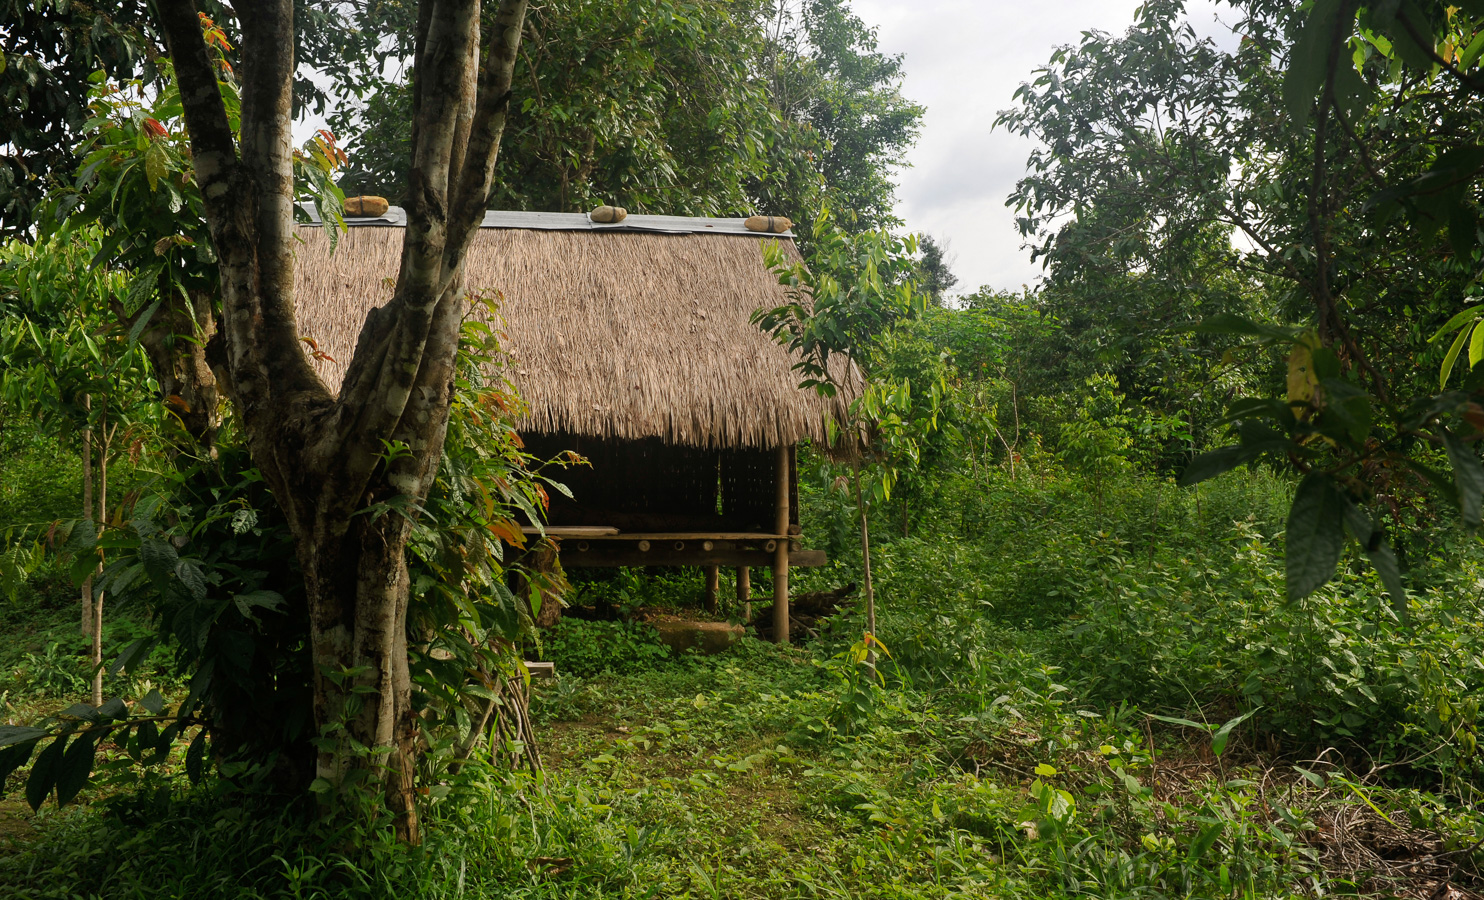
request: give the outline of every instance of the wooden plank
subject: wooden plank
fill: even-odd
[[[617,528],[609,526],[546,526],[545,534],[552,537],[573,537],[598,538],[616,535],[620,532]],[[521,531],[525,534],[541,534],[539,530],[531,526],[522,526]]]
[[[654,542],[661,541],[691,541],[714,540],[741,541],[763,541],[787,538],[798,539],[798,534],[787,535],[752,532],[623,532],[614,529],[598,534],[581,536],[602,540],[630,541],[647,540]],[[547,529],[549,533],[556,533],[556,527]]]
[[[611,546],[592,546],[586,551],[578,550],[575,545],[567,544],[559,551],[563,567],[602,567],[663,565],[676,566],[698,566],[759,567],[772,566],[776,562],[775,553],[760,549],[717,548],[707,552],[698,546],[677,551],[667,546],[656,546],[645,552],[633,547]],[[823,550],[799,550],[788,553],[789,567],[808,568],[824,566],[828,560]]]
[[[545,679],[555,678],[556,674],[553,662],[540,662],[526,661],[524,664],[532,679],[538,678]]]

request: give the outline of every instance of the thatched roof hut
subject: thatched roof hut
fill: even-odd
[[[619,226],[595,226],[583,215],[491,213],[470,249],[465,282],[471,291],[499,293],[506,322],[504,347],[514,360],[509,372],[531,411],[524,426],[535,433],[568,433],[626,440],[650,438],[693,447],[722,448],[790,446],[805,438],[822,440],[837,403],[800,389],[789,354],[748,321],[754,310],[786,301],[781,287],[762,261],[761,241],[774,237],[792,251],[792,235],[762,235],[740,228],[738,221],[631,215]],[[301,228],[296,287],[301,335],[313,339],[334,361],[317,363],[326,382],[337,388],[367,312],[389,300],[401,252],[402,228],[357,224],[341,237],[335,253],[320,228]]]
[[[792,234],[754,234],[738,220],[631,215],[618,225],[598,225],[582,214],[491,212],[470,248],[465,281],[470,291],[499,293],[514,384],[531,410],[520,428],[530,450],[542,457],[573,449],[592,460],[592,469],[571,469],[563,477],[577,499],[553,498],[548,533],[564,537],[561,558],[566,565],[692,564],[715,566],[774,565],[776,590],[786,614],[787,566],[820,564],[823,554],[799,550],[794,447],[802,439],[823,440],[829,418],[839,418],[841,401],[800,389],[790,354],[750,324],[753,311],[785,302],[785,292],[763,262],[761,241],[775,238],[793,253]],[[378,220],[351,220],[334,253],[319,227],[301,227],[296,280],[299,331],[334,359],[317,364],[330,387],[337,387],[368,311],[389,300],[400,257],[404,219],[395,207]]]

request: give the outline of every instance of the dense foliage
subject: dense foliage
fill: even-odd
[[[648,622],[701,616],[702,574],[687,569],[537,574],[517,560],[561,475],[523,453],[493,329],[467,327],[437,486],[417,509],[391,498],[361,513],[411,519],[408,651],[415,679],[426,846],[397,846],[374,808],[345,803],[316,820],[302,794],[315,746],[348,738],[312,725],[302,579],[281,514],[225,416],[214,456],[183,439],[137,353],[151,305],[176,287],[210,293],[211,273],[169,88],[142,102],[99,81],[87,169],[50,207],[78,218],[1,255],[0,525],[12,538],[0,560],[0,624],[17,636],[0,649],[0,785],[42,811],[0,857],[0,892],[25,897],[173,895],[360,896],[1156,897],[1465,896],[1484,890],[1480,696],[1484,696],[1484,550],[1479,543],[1484,315],[1477,304],[1481,18],[1480,4],[1238,1],[1238,41],[1199,39],[1174,0],[1145,3],[1126,34],[1088,33],[1034,75],[1000,123],[1040,141],[1012,201],[1048,281],[1020,295],[982,288],[955,300],[943,248],[890,232],[889,151],[910,140],[917,114],[893,90],[901,69],[839,0],[770,4],[602,0],[541,7],[519,71],[532,91],[513,122],[506,205],[578,209],[598,199],[669,211],[727,211],[785,196],[808,198],[806,266],[774,246],[768,256],[788,295],[755,322],[798,353],[800,381],[851,402],[836,444],[799,453],[803,540],[828,552],[828,566],[794,572],[794,595],[852,593],[788,649],[747,638],[717,657],[669,650]],[[382,122],[353,144],[349,170],[324,135],[301,154],[301,175],[327,205],[337,189],[395,185],[406,95],[387,67],[406,47],[371,46],[339,16],[403,16],[401,7],[310,7],[330,93],[373,74],[346,122]],[[137,448],[118,456],[122,500],[101,531],[76,517],[79,392],[118,390],[124,368],[138,381]],[[98,546],[117,611],[106,627],[108,706],[67,706],[85,693],[88,649],[76,634],[74,577],[92,572]],[[581,608],[550,629],[534,631],[522,580]],[[558,677],[525,695],[521,658],[555,661]],[[529,727],[487,728],[496,708]],[[744,609],[724,598],[716,617],[740,622]],[[753,572],[757,602],[772,590],[767,572]]]
[[[901,60],[878,52],[874,35],[842,0],[665,1],[606,0],[545,4],[531,12],[528,43],[515,75],[523,99],[512,115],[491,207],[559,211],[587,210],[600,203],[616,203],[635,211],[695,215],[741,215],[761,210],[806,221],[826,202],[867,225],[893,222],[893,173],[902,151],[914,141],[923,110],[900,96]],[[411,85],[400,77],[387,77],[388,62],[409,53],[409,46],[394,42],[364,49],[363,63],[340,76],[336,90],[361,98],[331,116],[332,131],[349,137],[351,164],[342,183],[347,191],[383,194],[398,203],[405,195]],[[368,7],[363,16],[407,15],[392,7]]]

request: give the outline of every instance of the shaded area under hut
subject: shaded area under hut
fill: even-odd
[[[753,311],[786,302],[783,290],[762,259],[761,240],[777,240],[793,253],[792,233],[762,234],[747,230],[742,220],[632,215],[617,224],[596,224],[585,214],[490,212],[470,249],[465,280],[469,291],[499,294],[509,378],[530,408],[518,426],[530,452],[542,459],[572,450],[591,461],[562,475],[574,498],[553,495],[546,533],[556,540],[562,566],[698,566],[706,569],[707,605],[715,609],[719,567],[737,567],[738,600],[746,602],[751,567],[772,567],[775,592],[772,633],[782,640],[789,634],[788,568],[824,564],[824,553],[804,548],[797,512],[796,444],[807,438],[821,443],[842,402],[798,389],[793,357],[749,322]],[[394,207],[378,218],[351,220],[335,251],[318,225],[302,227],[296,278],[299,330],[331,358],[314,363],[327,383],[336,389],[368,311],[389,301],[401,253],[404,216]]]

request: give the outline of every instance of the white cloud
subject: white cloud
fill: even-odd
[[[1036,280],[1042,272],[1039,263],[1032,264],[1014,224],[1014,211],[1004,206],[1032,148],[1030,141],[991,127],[999,111],[1013,106],[1013,92],[1047,61],[1056,46],[1076,43],[1085,30],[1119,33],[1130,27],[1139,0],[1043,0],[1037,3],[972,0],[854,0],[855,11],[869,25],[877,27],[881,50],[905,55],[903,94],[927,108],[921,139],[905,160],[911,166],[901,172],[897,211],[912,230],[930,233],[952,246],[960,289],[972,290],[981,285],[1013,290]],[[1190,4],[1189,15],[1198,32],[1222,39],[1229,33],[1215,21],[1216,3],[1199,0]],[[1232,20],[1229,8],[1221,18]]]

